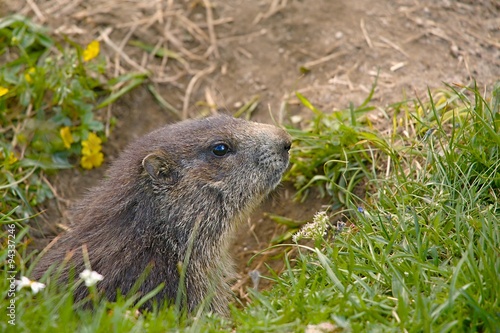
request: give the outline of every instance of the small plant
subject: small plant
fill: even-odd
[[[84,51],[76,43],[64,48],[56,43],[44,30],[19,17],[10,17],[0,21],[0,37],[7,61],[3,66],[0,75],[0,85],[5,91],[0,101],[2,108],[2,127],[8,130],[4,133],[6,141],[10,139],[10,145],[2,148],[10,154],[14,153],[23,166],[36,166],[46,169],[53,169],[70,167],[69,157],[80,154],[81,147],[78,143],[86,139],[92,133],[103,135],[104,125],[102,121],[95,119],[94,113],[98,90],[103,89],[105,82],[102,76],[105,69],[105,63],[96,59],[99,52],[98,43],[93,41]]]
[[[110,126],[110,119],[97,112],[99,108],[108,105],[145,79],[145,74],[129,75],[109,80],[105,78],[106,63],[103,58],[99,58],[99,42],[93,41],[83,49],[78,45],[68,40],[63,44],[58,43],[42,28],[22,17],[16,15],[0,19],[0,49],[2,53],[3,61],[0,71],[0,125],[2,132],[0,143],[0,162],[2,169],[0,176],[0,187],[2,191],[1,212],[9,211],[17,207],[16,216],[26,218],[34,213],[33,208],[54,195],[42,171],[70,168],[78,162],[83,168],[89,169],[100,166],[104,159],[101,143],[105,136],[105,128]],[[126,85],[120,91],[114,92],[120,85]],[[100,98],[106,98],[101,104],[97,105]]]
[[[303,105],[312,111],[315,115],[306,129],[288,128],[289,133],[295,138],[290,158],[292,167],[285,177],[285,180],[292,181],[298,190],[297,195],[305,199],[311,186],[317,188],[322,196],[328,195],[335,198],[337,203],[345,204],[350,201],[354,205],[354,199],[350,196],[356,186],[364,179],[371,174],[371,168],[379,167],[374,163],[381,151],[389,152],[389,145],[377,132],[370,128],[370,124],[366,117],[366,113],[374,109],[369,104],[375,88],[375,83],[367,99],[356,109],[352,104],[350,109],[335,111],[330,114],[324,113],[311,104],[305,97],[297,92],[297,96]]]

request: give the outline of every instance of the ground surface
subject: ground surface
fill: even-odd
[[[299,90],[317,106],[326,111],[345,108],[349,102],[360,103],[366,96],[378,71],[379,77],[374,103],[381,106],[401,100],[405,91],[408,97],[424,97],[428,88],[443,87],[443,82],[467,84],[474,78],[480,86],[489,86],[500,78],[500,2],[484,0],[442,1],[390,0],[288,0],[250,1],[245,0],[141,1],[96,0],[4,1],[0,14],[15,12],[30,16],[36,21],[83,44],[98,39],[110,64],[109,74],[151,71],[151,85],[178,111],[177,115],[159,105],[146,87],[140,87],[109,109],[118,121],[105,146],[106,160],[111,161],[128,142],[157,127],[180,118],[221,110],[232,112],[255,97],[260,102],[251,119],[266,122],[288,123],[291,115],[309,116],[307,110],[299,106],[292,93]],[[263,214],[268,212],[302,220],[310,219],[321,206],[321,200],[313,197],[303,205],[291,201],[292,187],[284,185],[240,229],[234,244],[234,252],[241,278],[234,289],[244,292],[241,286],[249,280],[248,271],[254,269],[266,272],[264,264],[277,253],[271,251],[247,265],[248,258],[268,246],[271,239],[283,231]],[[68,170],[52,178],[59,200],[49,203],[45,220],[51,221],[42,228],[48,237],[64,229],[68,207],[102,178],[105,167],[94,171]],[[157,53],[157,58],[130,44],[131,41],[139,41],[159,50],[166,48],[175,53],[168,58]]]

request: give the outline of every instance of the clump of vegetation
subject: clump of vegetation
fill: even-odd
[[[498,131],[499,124],[498,101],[499,87],[495,85],[489,104],[482,98],[476,87],[457,89],[451,87],[437,91],[434,95],[429,92],[430,101],[426,103],[419,101],[407,101],[393,105],[385,114],[393,114],[392,125],[387,136],[374,128],[364,114],[376,108],[369,106],[375,84],[370,94],[360,107],[337,111],[327,114],[314,107],[304,96],[296,94],[300,101],[314,113],[314,118],[305,129],[290,128],[289,132],[294,136],[295,144],[291,152],[291,169],[285,177],[296,185],[298,197],[304,198],[312,187],[316,188],[322,196],[332,196],[337,203],[355,205],[361,198],[352,197],[354,188],[363,180],[368,181],[365,186],[369,193],[376,189],[370,179],[382,174],[390,175],[397,174],[405,178],[408,168],[421,167],[426,143],[437,144],[431,138],[438,138],[441,146],[445,144],[443,140],[451,135],[451,139],[446,147],[437,147],[443,154],[450,149],[454,154],[445,154],[445,158],[454,158],[454,167],[450,175],[461,178],[465,175],[467,179],[477,179],[480,174],[483,179],[492,179],[493,187],[498,188],[497,161],[499,140]],[[473,165],[473,170],[466,170],[469,165]],[[439,159],[431,162],[442,162],[442,155]],[[439,167],[431,163],[426,167]],[[470,150],[471,146],[478,149]],[[478,128],[485,131],[480,133]],[[487,172],[486,178],[483,172]]]
[[[385,141],[373,128],[365,114],[376,108],[369,105],[375,89],[375,82],[369,95],[359,107],[355,107],[351,104],[349,109],[341,110],[328,114],[318,109],[299,93],[296,94],[302,104],[313,112],[314,116],[310,123],[305,129],[289,128],[295,143],[291,153],[291,169],[284,178],[293,182],[298,191],[297,196],[302,199],[306,198],[310,189],[314,187],[324,196],[328,195],[336,198],[336,203],[343,204],[351,200],[350,196],[356,186],[364,179],[372,174],[372,168],[380,169],[374,162],[379,160],[380,151],[383,150],[389,153],[392,148]]]
[[[0,143],[0,161],[2,169],[0,176],[0,187],[2,191],[1,212],[7,212],[16,209],[14,216],[26,218],[34,213],[33,208],[54,195],[42,172],[43,171],[67,168],[79,163],[83,168],[89,169],[100,166],[103,161],[101,141],[105,138],[105,129],[110,127],[112,121],[103,114],[96,114],[98,109],[115,101],[121,95],[113,92],[122,84],[130,88],[131,83],[136,85],[144,80],[144,75],[128,76],[107,80],[105,76],[106,64],[103,58],[99,58],[99,44],[96,40],[83,48],[67,39],[63,44],[57,42],[42,28],[19,16],[13,16],[0,19],[0,48],[3,57],[0,73],[0,125],[2,132]],[[106,98],[99,106],[98,99]]]

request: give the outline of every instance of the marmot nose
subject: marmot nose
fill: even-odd
[[[283,157],[287,160],[289,159],[289,151],[291,148],[291,144],[292,142],[291,137],[287,136],[281,143],[280,146],[281,153]]]
[[[288,154],[289,150],[291,149],[292,139],[292,138],[286,131],[282,130],[280,141],[280,148],[284,153]]]
[[[276,149],[281,153],[288,155],[288,152],[291,148],[292,141],[292,137],[288,134],[288,132],[281,128],[275,127],[273,129],[273,136],[271,140],[273,141],[274,149]]]

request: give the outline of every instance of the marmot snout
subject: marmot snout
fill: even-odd
[[[138,291],[144,295],[163,283],[164,287],[152,301],[173,303],[180,291],[185,289],[183,306],[191,311],[204,302],[215,312],[226,313],[229,291],[226,280],[233,275],[228,245],[235,227],[279,182],[288,165],[288,152],[291,142],[290,136],[280,128],[225,116],[215,116],[206,119],[184,121],[158,129],[131,144],[110,167],[107,179],[90,191],[74,211],[71,228],[53,245],[35,268],[33,275],[38,279],[52,265],[61,263],[68,252],[74,251],[68,266],[58,281],[67,280],[70,266],[77,273],[86,269],[81,252],[82,245],[87,247],[92,269],[103,275],[105,279],[96,286],[111,300],[116,299],[117,290],[126,295],[145,270],[149,271]],[[76,300],[86,297],[86,289],[82,286],[75,293]]]

